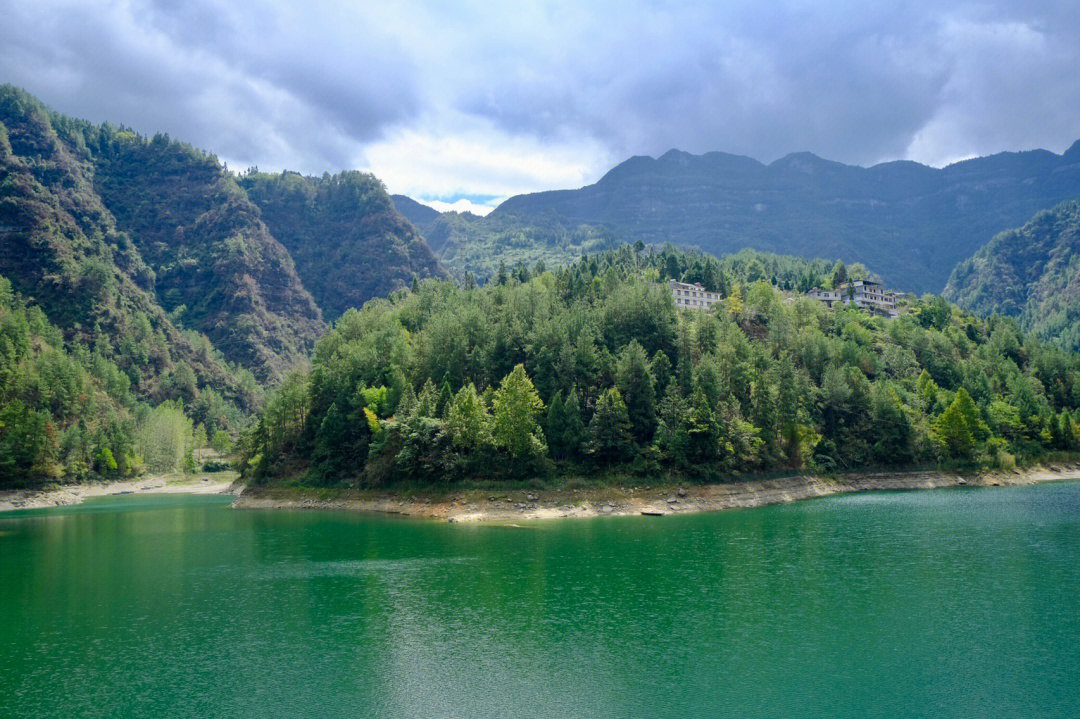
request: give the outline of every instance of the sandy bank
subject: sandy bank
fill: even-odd
[[[6,511],[78,504],[91,497],[124,494],[176,493],[195,494],[224,494],[232,491],[237,474],[231,473],[177,477],[151,476],[133,480],[67,485],[48,489],[0,490],[0,511]]]
[[[630,515],[666,515],[760,506],[858,491],[931,489],[948,487],[1028,485],[1047,481],[1080,478],[1080,465],[1054,465],[1029,469],[964,475],[938,471],[849,475],[829,478],[802,476],[701,485],[683,484],[628,488],[614,487],[560,490],[462,491],[404,497],[386,491],[366,490],[343,490],[339,491],[255,488],[245,488],[232,505],[236,508],[336,509],[401,515],[457,522],[508,522],[536,519]]]

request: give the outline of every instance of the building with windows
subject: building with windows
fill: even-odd
[[[825,290],[814,288],[807,292],[806,296],[824,303],[831,308],[836,303],[856,306],[871,313],[891,317],[899,316],[896,309],[896,297],[894,292],[883,289],[880,283],[868,280],[858,280],[854,282],[844,283],[838,288],[833,290]]]
[[[700,283],[691,284],[674,281],[669,283],[675,303],[677,308],[684,309],[706,310],[722,300],[720,293],[707,291]]]

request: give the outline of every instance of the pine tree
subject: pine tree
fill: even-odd
[[[658,350],[654,356],[650,366],[655,383],[655,392],[657,396],[663,396],[666,392],[669,384],[672,378],[672,365],[669,358],[662,350]]]
[[[473,450],[490,444],[490,418],[473,384],[469,384],[461,388],[450,403],[446,422],[454,446],[466,450]]]
[[[564,456],[563,440],[565,431],[565,417],[563,407],[562,391],[558,390],[552,397],[548,404],[545,422],[545,432],[552,455],[559,458]]]
[[[679,392],[676,384],[670,384],[664,396],[658,406],[658,424],[656,432],[656,445],[679,463],[684,464],[687,460],[688,437],[686,431],[687,416],[689,409],[687,401]]]
[[[547,450],[539,427],[536,420],[536,415],[543,410],[543,404],[525,370],[523,364],[518,364],[502,381],[493,398],[493,436],[497,446],[506,449],[514,459],[528,459],[540,456]]]
[[[438,393],[432,380],[428,378],[422,387],[420,392],[417,396],[417,401],[412,414],[416,417],[424,417],[433,418],[437,416]]]
[[[721,437],[720,426],[714,408],[714,404],[710,402],[704,389],[699,387],[692,396],[685,430],[687,435],[688,455],[691,460],[706,461],[712,461],[718,459],[721,455]]]
[[[438,398],[436,406],[435,416],[441,417],[445,418],[450,408],[454,395],[448,381],[444,380]]]
[[[618,364],[616,383],[627,409],[631,425],[631,432],[637,442],[643,444],[650,442],[654,433],[656,420],[655,393],[652,376],[648,366],[647,356],[644,350],[636,340],[631,340],[621,355]]]
[[[945,457],[956,458],[971,458],[975,443],[975,435],[978,430],[976,410],[969,394],[961,387],[953,401],[933,423],[933,431],[939,450]]]
[[[567,457],[573,457],[578,455],[585,437],[586,429],[583,422],[576,388],[572,388],[563,405],[563,413],[564,423],[561,444],[563,451]]]
[[[617,388],[611,388],[601,395],[589,427],[589,437],[588,452],[598,462],[615,462],[627,460],[632,452],[633,442],[631,434],[631,425],[626,406]]]

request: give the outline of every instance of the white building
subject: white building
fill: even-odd
[[[723,299],[719,293],[707,291],[700,283],[688,284],[672,280],[669,283],[675,303],[678,308],[702,310],[707,309]]]
[[[832,290],[825,290],[814,288],[807,293],[807,297],[823,302],[830,307],[837,303],[852,305],[872,313],[892,317],[898,316],[896,308],[896,297],[894,292],[883,289],[879,283],[868,280],[858,280],[852,283],[844,283],[839,288]]]

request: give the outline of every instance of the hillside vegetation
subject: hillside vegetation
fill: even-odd
[[[945,290],[946,296],[966,308],[981,314],[999,313],[1017,318],[1023,328],[1047,340],[1052,340],[1073,351],[1080,350],[1080,202],[1072,201],[1039,213],[1021,228],[1000,233],[969,259],[957,265]]]
[[[295,375],[274,395],[245,441],[245,472],[253,482],[300,478],[311,483],[380,485],[405,481],[441,482],[564,474],[629,472],[707,478],[742,472],[810,468],[825,471],[944,462],[1004,466],[1080,447],[1076,416],[1080,400],[1080,357],[1023,334],[1009,319],[980,320],[935,297],[913,302],[899,319],[875,318],[854,309],[831,309],[789,291],[834,280],[833,264],[750,252],[719,260],[670,248],[649,255],[625,246],[556,271],[519,271],[480,289],[437,280],[345,313],[316,349],[311,373]],[[701,280],[726,296],[711,312],[677,311],[664,280]]]
[[[911,162],[891,162],[865,168],[828,161],[808,153],[793,154],[766,165],[753,159],[717,152],[695,155],[673,150],[658,158],[632,157],[611,170],[595,184],[574,190],[549,191],[511,197],[484,218],[444,216],[446,220],[425,222],[421,230],[448,268],[487,276],[502,258],[507,265],[544,259],[549,265],[622,242],[673,243],[720,255],[748,248],[811,257],[841,258],[873,267],[891,287],[918,292],[941,292],[953,267],[1002,230],[1021,225],[1037,211],[1080,196],[1080,141],[1061,156],[1044,150],[1001,154],[964,161],[938,169]]]
[[[302,282],[311,292],[327,319],[334,319],[350,307],[358,307],[371,298],[385,295],[409,285],[413,278],[446,277],[446,272],[411,224],[396,211],[381,182],[368,173],[348,172],[316,178],[290,172],[272,174],[250,172],[240,177],[240,183],[254,203],[260,208],[262,219],[291,254]]]

